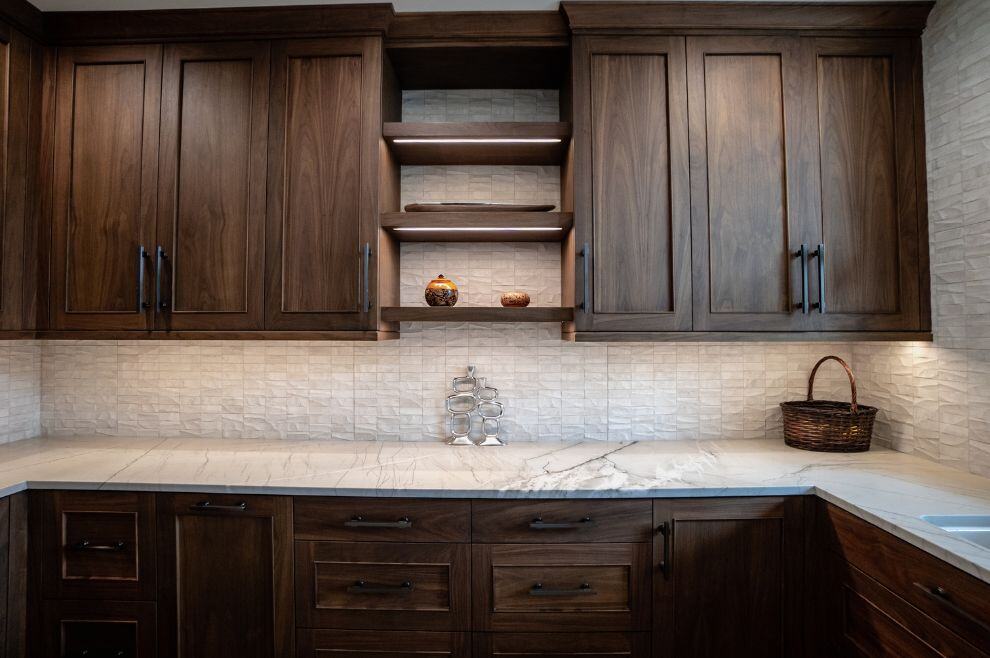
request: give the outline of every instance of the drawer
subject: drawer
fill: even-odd
[[[373,628],[419,630],[468,630],[471,600],[470,585],[470,550],[467,544],[419,544],[296,542],[296,592],[298,625],[311,628]]]
[[[294,502],[294,534],[296,539],[320,541],[466,542],[470,541],[470,505],[468,501],[446,500],[295,497]]]
[[[154,600],[156,595],[155,507],[153,494],[122,492],[46,492],[44,499],[43,545],[43,586],[48,598],[137,600]]]
[[[297,635],[297,658],[415,658],[470,658],[470,633],[451,633],[415,631],[322,630],[317,629],[299,629]]]
[[[568,544],[549,546],[519,544],[473,545],[474,621],[476,630],[533,632],[544,631],[642,631],[649,629],[650,609],[649,544]]]
[[[544,656],[551,658],[649,658],[650,654],[649,634],[645,633],[476,633],[474,637],[474,658],[524,658]]]
[[[45,603],[43,644],[45,658],[79,658],[85,656],[122,656],[128,658],[153,658],[156,654],[156,637],[155,604],[146,602],[119,602],[62,601]]]
[[[979,648],[990,646],[990,586],[873,525],[862,520],[832,505],[827,505],[826,543],[848,562],[939,623]]]
[[[472,515],[472,530],[475,543],[567,543],[590,542],[647,542],[652,540],[652,525],[651,500],[612,501],[596,500],[555,501],[474,501]]]

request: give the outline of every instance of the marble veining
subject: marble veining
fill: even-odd
[[[546,498],[693,497],[815,494],[985,581],[990,583],[990,551],[955,537],[919,518],[925,514],[990,514],[990,480],[913,456],[884,449],[855,454],[826,454],[795,450],[773,440],[527,443],[492,449],[420,443],[202,439],[148,439],[117,437],[35,438],[0,446],[0,497],[29,488],[220,492],[323,495],[502,498]]]

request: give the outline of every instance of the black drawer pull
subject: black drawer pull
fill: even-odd
[[[395,521],[369,521],[360,516],[356,516],[344,522],[344,526],[350,528],[380,528],[407,529],[412,527],[412,521],[407,517],[402,517]]]
[[[208,501],[202,501],[188,507],[192,511],[229,511],[242,512],[247,510],[247,503],[243,501],[233,505],[216,505]]]
[[[94,650],[86,649],[81,649],[73,653],[67,654],[65,658],[125,658],[130,654],[125,650],[101,649]]]
[[[589,583],[582,583],[579,588],[571,589],[546,589],[542,583],[537,583],[532,586],[528,593],[531,596],[558,597],[581,595],[598,595]]]
[[[108,544],[94,544],[85,539],[70,545],[71,550],[84,551],[99,551],[116,552],[124,550],[126,544],[123,540]]]
[[[387,585],[370,585],[364,581],[357,581],[352,585],[347,587],[347,593],[356,594],[407,594],[413,591],[414,586],[410,581],[406,581],[397,586]]]
[[[576,522],[545,522],[542,517],[538,517],[529,522],[529,528],[535,530],[557,530],[580,529],[592,527],[596,524],[590,517],[585,517]]]
[[[952,600],[951,594],[944,588],[940,586],[929,587],[918,582],[913,582],[914,586],[920,589],[930,598],[948,610],[987,633],[990,633],[990,625],[976,617],[962,608]]]

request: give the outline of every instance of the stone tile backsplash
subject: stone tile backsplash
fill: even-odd
[[[530,122],[559,122],[559,92],[555,90],[506,89],[500,90],[476,89],[472,90],[403,90],[402,95],[402,121],[407,122],[499,122],[503,121]]]

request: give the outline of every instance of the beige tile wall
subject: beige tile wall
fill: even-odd
[[[0,443],[36,436],[41,432],[40,415],[41,387],[41,346],[32,341],[0,341]]]

